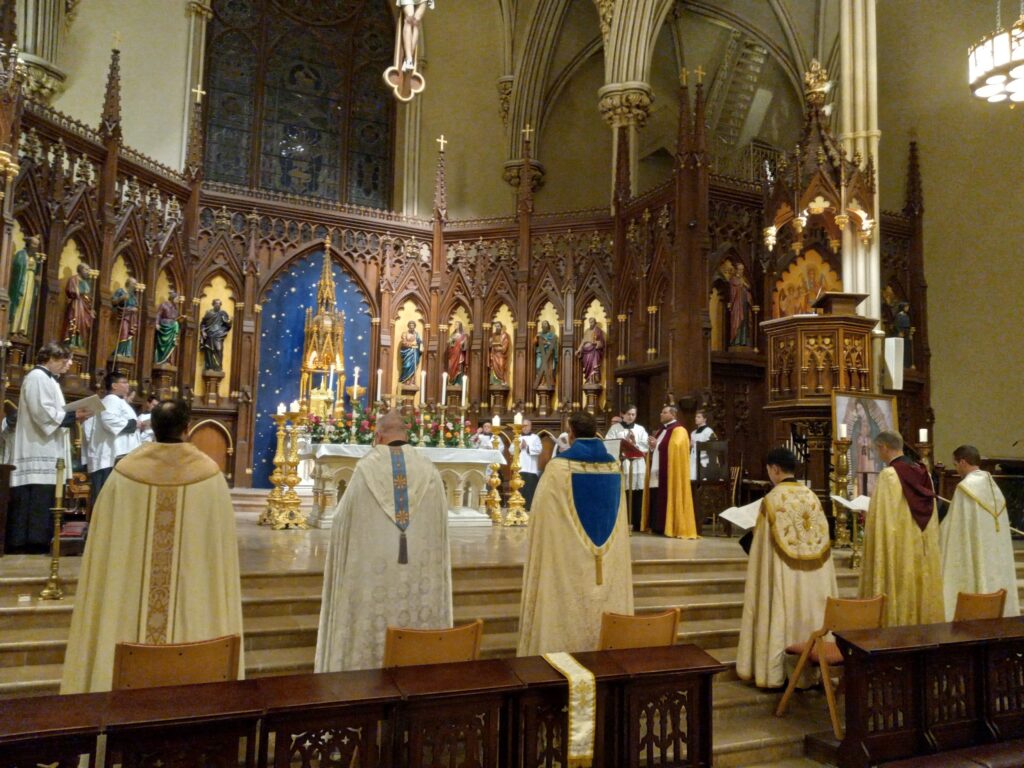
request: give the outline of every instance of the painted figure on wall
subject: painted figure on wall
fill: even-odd
[[[133,277],[128,277],[125,286],[116,290],[111,298],[111,304],[119,313],[119,325],[117,345],[114,354],[114,358],[132,358],[134,354],[134,340],[138,331],[139,321],[139,310],[137,282]]]
[[[802,255],[793,260],[776,283],[773,295],[772,316],[778,318],[813,312],[813,304],[824,292],[843,291],[842,283],[836,271],[815,251],[809,250]]]
[[[92,326],[95,315],[92,304],[89,266],[83,262],[79,264],[74,275],[69,278],[65,287],[65,293],[67,300],[65,315],[63,339],[66,344],[74,348],[83,348],[87,342],[89,332]]]
[[[214,299],[211,307],[202,318],[200,326],[200,347],[204,355],[204,371],[223,372],[224,341],[232,328],[232,320],[226,311],[222,309],[222,303],[220,299]]]
[[[599,383],[601,379],[602,366],[605,352],[605,334],[598,324],[595,318],[591,317],[585,330],[580,344],[576,352],[577,357],[581,360],[583,372],[583,379],[585,384]]]
[[[541,322],[541,326],[536,338],[535,373],[535,389],[553,389],[556,384],[557,358],[558,338],[552,329],[549,322],[545,320]]]
[[[468,361],[469,336],[464,330],[462,321],[455,321],[448,342],[447,365],[450,386],[459,385],[466,373]]]
[[[509,386],[509,370],[508,359],[511,343],[509,335],[504,329],[503,324],[499,321],[495,321],[489,341],[489,359],[490,381],[491,385],[504,386]]]
[[[179,337],[180,329],[178,309],[175,303],[177,292],[170,290],[167,298],[158,307],[156,317],[154,356],[154,364],[159,365],[166,365],[173,364],[172,357],[177,346]]]
[[[729,347],[750,347],[752,334],[752,295],[750,283],[747,279],[745,273],[745,264],[739,263],[729,279],[730,291],[729,311],[730,321]]]
[[[36,290],[36,275],[44,259],[39,253],[40,236],[29,236],[25,242],[25,246],[16,253],[13,258],[9,292],[11,300],[9,314],[10,330],[13,335],[29,336],[30,331],[32,310],[34,305]]]
[[[399,381],[403,384],[416,385],[415,378],[422,352],[422,339],[416,328],[416,322],[411,320],[407,323],[407,330],[401,334],[399,346],[400,354],[400,366]]]

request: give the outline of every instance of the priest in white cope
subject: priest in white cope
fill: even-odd
[[[11,498],[6,527],[6,551],[10,554],[19,553],[40,554],[48,551],[53,532],[51,509],[54,505],[58,458],[65,460],[65,481],[71,472],[69,429],[76,421],[87,417],[89,412],[65,413],[65,400],[57,379],[71,366],[71,352],[66,346],[48,342],[37,351],[36,365],[22,380],[17,419],[10,458],[15,467],[11,476]]]
[[[602,612],[633,614],[633,597],[629,531],[620,466],[597,437],[594,416],[578,411],[569,418],[571,446],[549,462],[539,483],[529,524],[529,538],[520,611],[518,656],[528,656],[560,651],[573,652],[597,650]]]
[[[758,687],[775,688],[785,684],[787,676],[785,648],[803,641],[822,624],[826,601],[829,596],[838,597],[837,579],[831,555],[828,523],[820,502],[813,491],[795,479],[796,456],[785,447],[769,451],[766,459],[767,473],[774,486],[762,502],[749,556],[736,667],[738,676],[744,680],[753,680]]]
[[[162,401],[151,414],[156,441],[134,451],[115,467],[95,505],[81,567],[63,669],[61,694],[106,691],[111,688],[115,645],[119,642],[158,644],[191,642],[242,633],[240,578],[234,513],[227,483],[217,463],[185,440],[191,412],[184,400]],[[240,653],[240,678],[245,665]]]
[[[118,370],[107,374],[105,378],[105,388],[107,392],[102,401],[105,409],[94,418],[90,438],[89,465],[91,490],[94,504],[116,463],[140,445],[137,417],[134,410],[125,400],[130,387],[127,376]]]
[[[980,469],[981,458],[977,447],[963,444],[953,452],[955,468],[962,479],[957,486],[947,516],[940,522],[940,539],[946,620],[952,621],[959,592],[988,593],[1003,589],[1007,591],[1003,616],[1018,616],[1020,612],[1015,559],[1005,498],[989,472]]]
[[[634,531],[641,531],[643,508],[643,497],[647,465],[645,457],[624,458],[625,453],[636,453],[620,449],[620,458],[623,464],[630,523]],[[649,436],[645,428],[637,423],[637,406],[630,404],[621,412],[621,420],[610,427],[606,435],[609,440],[619,439],[623,441],[640,453],[647,454],[649,447]]]
[[[394,409],[377,420],[376,446],[359,462],[335,512],[325,566],[321,609],[314,668],[317,673],[382,667],[387,626],[438,630],[452,627],[452,585],[447,523],[448,506],[442,479],[432,462],[408,444],[402,415]]]

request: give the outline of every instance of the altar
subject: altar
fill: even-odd
[[[488,526],[492,524],[484,504],[486,493],[485,485],[489,465],[507,463],[500,450],[439,447],[416,447],[437,466],[446,490],[449,508],[449,525]],[[313,461],[313,506],[308,522],[311,527],[330,528],[337,503],[354,472],[356,463],[373,449],[371,445],[314,443],[307,445],[300,454],[300,459]]]

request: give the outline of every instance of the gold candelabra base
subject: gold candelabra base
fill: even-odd
[[[851,439],[834,439],[833,448],[832,464],[833,470],[831,478],[833,495],[843,498],[847,498],[848,490],[848,453],[851,443]],[[834,547],[839,548],[846,548],[851,546],[850,515],[846,507],[833,499],[833,510],[836,522]]]
[[[485,505],[488,509],[488,513],[493,524],[498,525],[502,524],[501,503],[501,498],[499,488],[501,483],[500,472],[501,464],[496,462],[489,465],[490,470],[490,474],[487,480],[487,484],[490,490],[485,499]],[[493,434],[492,443],[492,447],[496,450],[500,450],[501,443],[497,432]]]
[[[270,478],[274,486],[267,499],[267,506],[257,523],[269,525],[274,531],[290,528],[304,529],[308,528],[308,523],[301,511],[301,501],[295,487],[301,481],[297,471],[299,463],[298,446],[299,430],[306,420],[297,413],[274,414],[273,417],[278,426],[277,436],[278,442],[274,460],[275,469]]]
[[[520,463],[521,425],[513,423],[513,442],[512,459],[510,467],[510,486],[511,490],[508,501],[508,511],[503,524],[509,527],[524,526],[528,524],[529,517],[525,510],[525,500],[520,491],[525,484],[520,475],[521,464]]]

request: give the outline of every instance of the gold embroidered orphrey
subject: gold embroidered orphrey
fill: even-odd
[[[169,605],[172,583],[172,567],[175,547],[177,507],[177,489],[173,487],[157,487],[150,568],[145,641],[151,644],[165,644],[168,638],[171,606]]]
[[[594,757],[594,750],[596,715],[596,682],[593,673],[581,664],[570,654],[565,652],[546,653],[542,657],[567,679],[569,688],[568,697],[568,726],[566,758],[568,768],[591,768]]]
[[[827,520],[820,507],[813,504],[817,497],[809,497],[804,486],[786,487],[782,485],[773,490],[773,503],[764,503],[761,510],[767,515],[775,544],[784,555],[795,560],[818,560],[830,550],[830,540]]]

